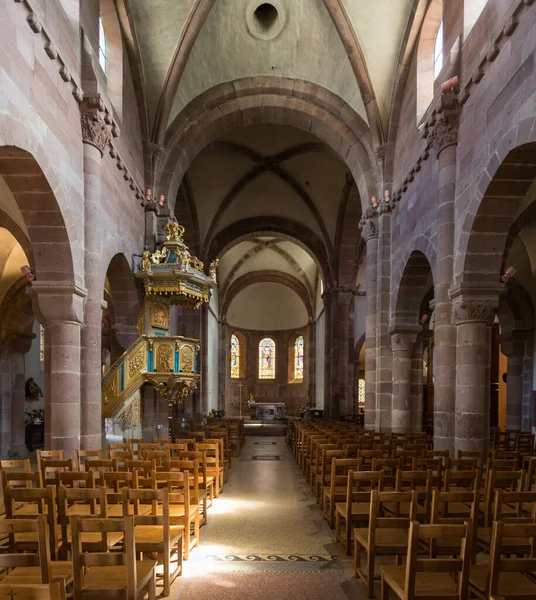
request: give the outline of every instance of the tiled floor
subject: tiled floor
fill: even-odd
[[[246,439],[240,458],[235,458],[223,493],[209,512],[209,524],[201,529],[201,544],[190,554],[190,560],[185,563],[184,574],[174,585],[171,597],[183,600],[230,600],[236,598],[251,598],[257,600],[311,600],[365,598],[364,588],[351,578],[351,562],[342,554],[339,546],[335,545],[309,487],[295,462],[282,437],[251,437]]]

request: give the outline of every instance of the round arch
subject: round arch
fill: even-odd
[[[500,279],[502,263],[511,228],[515,221],[518,209],[531,184],[536,177],[536,165],[534,161],[536,150],[536,117],[531,117],[520,122],[490,146],[491,150],[487,163],[487,168],[480,176],[468,205],[464,210],[466,216],[459,235],[454,268],[455,282],[482,285],[490,284],[496,285]]]
[[[15,145],[0,146],[0,173],[12,193],[24,219],[32,249],[30,254],[33,258],[36,277],[41,281],[83,284],[83,272],[75,272],[74,263],[83,264],[83,245],[78,248],[71,246],[70,239],[76,239],[75,229],[79,226],[73,219],[67,223],[63,216],[70,211],[69,206],[72,202],[57,177],[55,170],[49,164],[47,169],[29,152]],[[39,144],[37,155],[46,157],[46,153]],[[53,244],[54,252],[50,251]]]
[[[157,179],[161,191],[166,190],[168,198],[175,198],[180,184],[194,158],[211,142],[233,129],[254,124],[280,124],[292,126],[312,133],[331,147],[347,166],[357,184],[364,209],[369,198],[376,193],[378,176],[372,150],[370,131],[363,119],[340,98],[316,84],[282,77],[253,77],[220,84],[206,91],[191,102],[176,118],[167,132],[165,145],[166,151]]]
[[[413,250],[405,264],[399,283],[395,290],[396,297],[394,317],[392,327],[393,331],[397,331],[412,330],[416,331],[420,329],[420,310],[423,299],[427,291],[430,276],[432,276],[432,290],[433,288],[433,274],[431,265],[426,255],[419,250]]]

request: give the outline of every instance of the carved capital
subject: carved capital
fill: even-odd
[[[498,298],[473,298],[465,299],[461,296],[453,304],[455,323],[458,325],[470,322],[482,322],[488,325],[493,324],[496,313],[498,309]]]
[[[83,143],[91,145],[98,149],[102,155],[110,140],[110,132],[109,128],[104,120],[98,110],[81,111],[81,119],[82,137]]]
[[[409,332],[397,332],[393,333],[391,337],[392,343],[392,352],[400,352],[405,354],[411,356],[413,349],[415,343],[417,338],[417,332],[413,331]]]
[[[459,122],[459,111],[449,111],[435,116],[434,120],[430,122],[425,131],[425,136],[429,144],[436,151],[437,157],[445,149],[450,146],[457,145],[458,140]]]
[[[395,207],[395,203],[392,198],[390,191],[385,191],[382,199],[379,204],[378,210],[379,215],[390,214]]]
[[[340,285],[335,285],[330,287],[326,287],[322,295],[322,299],[328,296],[337,296],[341,295],[356,296],[365,296],[365,292],[359,289],[359,285],[354,286],[342,284]]]
[[[368,206],[362,216],[359,225],[361,232],[362,238],[367,242],[371,239],[379,237],[378,236],[377,211],[371,206]]]

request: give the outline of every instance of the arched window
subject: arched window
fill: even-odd
[[[436,79],[440,72],[443,65],[443,21],[441,21],[436,37],[434,47],[434,79]]]
[[[434,96],[434,85],[437,77],[443,65],[444,52],[443,43],[443,0],[431,0],[422,25],[417,46],[417,64],[416,97],[417,125],[421,122]]]
[[[276,344],[271,338],[263,338],[259,344],[259,379],[275,379]]]
[[[300,336],[296,338],[294,346],[294,381],[303,380],[304,376],[304,336]]]
[[[230,357],[231,373],[231,378],[240,378],[240,343],[238,338],[234,333],[231,337]]]
[[[99,48],[98,54],[99,56],[99,63],[104,73],[106,73],[107,61],[107,45],[102,16],[99,16],[99,38],[98,42]]]
[[[358,380],[358,408],[360,408],[364,410],[365,406],[365,379],[361,378],[359,379]]]

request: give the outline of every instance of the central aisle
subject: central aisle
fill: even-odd
[[[172,595],[181,600],[227,600],[239,598],[254,598],[260,600],[304,599],[309,600],[344,600],[357,597],[356,585],[350,578],[340,557],[340,547],[335,546],[310,489],[287,447],[283,437],[248,437],[239,458],[234,458],[225,489],[209,511],[209,524],[201,529],[201,544],[190,554],[190,560],[185,563],[183,576],[175,583]]]

